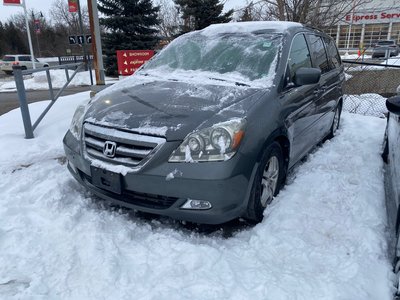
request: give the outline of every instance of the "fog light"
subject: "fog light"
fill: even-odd
[[[189,199],[180,207],[183,209],[191,209],[202,210],[206,210],[212,208],[212,206],[210,202],[209,201],[199,200]]]

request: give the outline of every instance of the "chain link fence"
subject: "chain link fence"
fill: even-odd
[[[387,113],[385,102],[387,98],[397,94],[400,84],[400,57],[395,57],[383,61],[373,60],[366,62],[343,60],[346,79],[344,86],[344,100],[343,109],[348,112],[379,117],[385,117]]]

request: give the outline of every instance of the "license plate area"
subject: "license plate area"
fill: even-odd
[[[104,189],[112,192],[117,194],[121,194],[122,192],[121,178],[121,174],[113,172],[99,168],[91,166],[92,184],[102,189]]]

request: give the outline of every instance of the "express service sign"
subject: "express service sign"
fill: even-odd
[[[400,20],[400,10],[394,10],[388,10],[376,12],[355,13],[353,14],[346,15],[345,20],[348,23],[361,24],[382,23],[399,22]]]
[[[21,0],[3,0],[3,4],[5,5],[9,5],[20,6],[21,4]]]
[[[154,50],[117,50],[117,58],[118,70],[118,74],[123,75],[131,75],[147,61],[154,55]]]

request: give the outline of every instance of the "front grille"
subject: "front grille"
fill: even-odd
[[[79,172],[84,181],[85,181],[94,187],[104,192],[104,194],[108,195],[117,200],[131,204],[155,209],[166,209],[172,206],[179,198],[175,197],[171,197],[146,193],[142,193],[133,191],[125,190],[123,188],[122,194],[117,194],[100,188],[93,185],[91,177],[80,171]]]
[[[138,166],[142,163],[160,146],[166,142],[164,138],[138,134],[111,128],[90,124],[92,123],[84,123],[84,140],[85,152],[89,157],[117,164],[121,164],[129,166]],[[104,145],[108,141],[116,143],[115,157],[109,157],[103,154]]]

